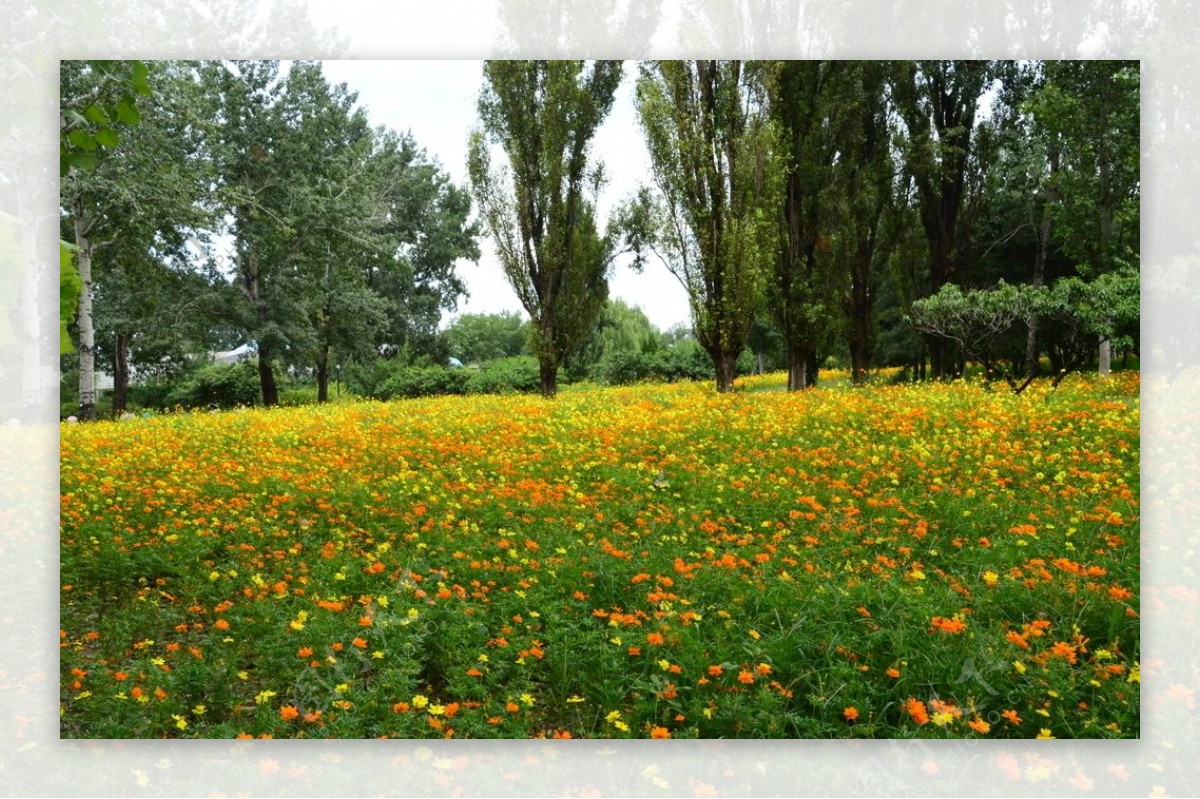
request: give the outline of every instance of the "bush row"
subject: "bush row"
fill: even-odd
[[[409,366],[383,361],[351,371],[347,381],[350,389],[359,395],[381,400],[452,394],[525,393],[539,391],[540,377],[537,359],[529,356],[517,356],[490,361],[479,369],[451,368],[436,366]]]

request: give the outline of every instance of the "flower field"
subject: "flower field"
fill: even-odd
[[[1139,734],[1139,382],[1135,372],[1071,378],[1055,391],[1037,383],[1019,397],[964,383],[817,389],[799,394],[765,390],[783,377],[755,378],[754,389],[723,396],[697,384],[566,390],[553,402],[527,396],[479,396],[161,417],[61,427],[61,736],[67,738],[649,737],[985,737],[1134,738]]]

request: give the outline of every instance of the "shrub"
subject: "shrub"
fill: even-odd
[[[234,364],[211,364],[200,368],[172,387],[166,396],[166,405],[188,408],[227,408],[256,405],[260,396],[260,381],[256,364],[251,361]]]
[[[707,380],[716,378],[711,358],[705,350],[694,340],[682,340],[669,347],[652,352],[652,373],[659,379],[669,382],[684,380]]]
[[[515,356],[487,362],[480,370],[467,372],[466,392],[473,394],[510,393],[527,393],[540,391],[540,371],[537,359],[531,356]]]
[[[654,360],[652,356],[636,351],[623,350],[606,353],[592,368],[591,375],[597,382],[608,385],[627,385],[649,378],[654,371]]]
[[[380,399],[407,398],[439,395],[462,394],[466,392],[467,384],[467,377],[463,370],[432,366],[421,367],[411,366],[400,368],[382,382],[377,389]]]

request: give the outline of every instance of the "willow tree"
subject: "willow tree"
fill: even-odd
[[[480,127],[471,134],[468,163],[471,185],[485,222],[494,239],[501,267],[533,323],[532,348],[539,361],[541,393],[548,398],[556,394],[558,368],[564,359],[585,342],[607,298],[609,269],[617,250],[615,232],[599,233],[594,206],[602,181],[602,166],[589,163],[590,143],[610,109],[623,71],[621,61],[489,61],[484,64],[485,81],[478,104]],[[491,145],[498,145],[507,158],[507,167],[492,165]]]
[[[632,243],[652,247],[687,290],[696,337],[714,361],[718,391],[731,390],[736,359],[746,345],[752,321],[761,304],[767,276],[774,258],[779,181],[773,146],[773,130],[738,61],[654,61],[641,64],[637,92],[638,109],[659,196],[651,202],[649,191],[643,193],[645,238]]]

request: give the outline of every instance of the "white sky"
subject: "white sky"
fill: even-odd
[[[466,157],[468,134],[476,120],[476,101],[482,82],[481,61],[434,61],[394,60],[386,61],[323,61],[326,78],[332,84],[345,83],[366,109],[372,126],[385,125],[399,132],[411,131],[415,140],[460,186],[467,186]],[[603,221],[609,211],[649,177],[649,162],[633,106],[634,68],[629,62],[610,116],[596,133],[592,156],[603,161],[609,182],[600,194],[598,211]],[[610,296],[642,308],[652,323],[662,330],[678,323],[690,323],[686,294],[677,280],[653,257],[641,275],[628,268],[628,258],[618,260],[610,286]],[[494,313],[507,310],[524,313],[496,260],[489,236],[480,239],[482,256],[477,265],[461,261],[458,269],[471,295],[459,303],[458,313]]]

